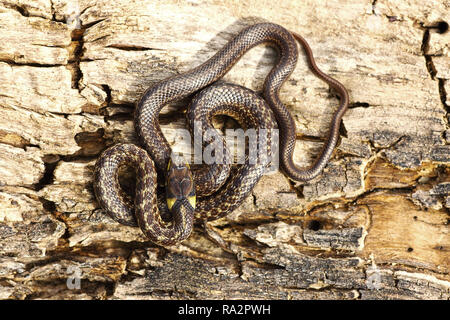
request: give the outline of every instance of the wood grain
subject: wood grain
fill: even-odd
[[[225,299],[450,299],[449,223],[450,195],[450,60],[449,1],[382,0],[281,1],[275,8],[270,1],[185,1],[0,0],[0,241],[0,299]],[[149,243],[138,229],[120,225],[104,214],[93,196],[92,175],[96,158],[106,147],[119,142],[137,143],[132,121],[135,101],[148,86],[169,76],[183,72],[205,61],[246,25],[269,20],[301,34],[309,41],[320,69],[342,82],[350,92],[350,108],[343,119],[340,142],[323,174],[308,183],[292,183],[280,171],[264,176],[243,205],[225,218],[195,227],[192,236],[180,245],[163,248]],[[294,115],[298,137],[294,158],[299,165],[308,166],[319,152],[338,101],[334,92],[312,75],[303,56],[293,74],[281,90],[281,99]],[[263,45],[251,50],[224,78],[260,92],[265,77],[278,57],[276,51]],[[189,146],[180,142],[176,129],[187,127],[182,112],[189,100],[165,106],[161,116],[162,131],[175,149],[190,152]],[[81,289],[69,289],[67,282],[75,270],[80,271]],[[123,183],[133,187],[133,174],[124,174]],[[218,121],[219,128],[231,124]]]

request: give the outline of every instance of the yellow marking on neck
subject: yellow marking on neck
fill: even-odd
[[[195,209],[196,205],[196,196],[194,195],[195,196],[190,196],[189,195],[188,200],[192,207],[193,208]]]
[[[176,198],[174,197],[170,197],[172,198],[168,198],[166,199],[167,205],[169,210],[171,210],[173,206],[176,201]]]
[[[171,210],[177,200],[175,197],[169,197],[165,199],[169,210]],[[195,209],[196,203],[196,195],[187,197],[188,200],[191,206]]]

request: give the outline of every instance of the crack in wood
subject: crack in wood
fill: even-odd
[[[3,1],[2,5],[6,8],[8,8],[14,10],[19,13],[24,17],[28,17],[30,16],[28,11],[25,8],[15,4],[11,3],[4,3]]]
[[[107,45],[106,48],[110,48],[127,51],[165,51],[164,49],[148,47],[135,45],[114,44],[113,44],[109,45]]]
[[[44,68],[48,68],[64,66],[66,64],[60,63],[62,64],[46,64],[40,63],[22,62],[17,62],[13,60],[7,59],[0,59],[0,62],[3,62],[8,64],[12,66],[26,66]]]
[[[447,97],[447,93],[445,89],[445,79],[437,77],[436,79],[437,71],[432,59],[433,55],[428,54],[430,43],[430,30],[436,30],[440,34],[446,33],[448,31],[449,27],[448,23],[444,21],[441,21],[426,27],[421,22],[421,26],[425,29],[421,47],[422,55],[424,56],[427,70],[430,75],[431,79],[437,80],[438,84],[439,98],[440,96],[441,103],[446,113],[443,118],[447,129],[449,128],[449,124],[448,115],[450,108],[446,103]],[[441,134],[442,141],[446,141],[445,134],[447,130],[443,130]]]
[[[136,296],[135,292],[128,295],[133,297],[146,296],[151,298],[164,296],[197,298],[202,289],[195,289],[197,285],[208,285],[208,270],[199,268],[198,273],[191,273],[192,270],[183,270],[183,263],[187,261],[181,259],[174,262],[170,260],[173,252],[183,252],[187,256],[194,255],[200,258],[191,264],[186,264],[192,269],[207,264],[205,258],[207,254],[198,249],[199,254],[193,253],[201,243],[195,239],[185,247],[170,248],[166,249],[156,247],[133,233],[134,231],[117,225],[98,217],[93,217],[95,210],[87,210],[83,205],[66,211],[60,209],[61,202],[56,196],[55,200],[52,194],[41,196],[42,192],[32,196],[26,192],[32,193],[56,185],[60,186],[66,184],[70,189],[75,185],[65,180],[61,183],[55,183],[55,169],[57,165],[65,163],[79,165],[79,161],[94,161],[100,149],[105,148],[108,143],[105,129],[96,123],[92,132],[90,127],[83,127],[81,132],[74,133],[76,144],[85,150],[69,155],[56,155],[56,159],[50,160],[52,155],[44,154],[49,159],[43,159],[45,168],[42,176],[36,184],[28,186],[18,185],[2,187],[0,191],[7,193],[11,190],[17,194],[21,192],[28,197],[41,203],[44,210],[42,214],[63,223],[65,227],[65,233],[57,239],[58,243],[56,247],[45,252],[46,256],[51,256],[50,260],[27,265],[26,272],[35,271],[37,275],[40,269],[55,272],[56,268],[52,264],[59,264],[63,265],[68,262],[83,263],[92,273],[86,281],[86,290],[66,295],[73,297],[85,293],[87,297],[111,298],[121,294],[123,287],[137,285],[132,281],[142,279],[147,286],[139,287],[140,291]],[[236,276],[240,280],[246,275],[253,270],[267,283],[263,293],[254,293],[257,298],[265,297],[274,292],[286,294],[293,298],[306,297],[315,297],[323,293],[323,297],[333,297],[340,294],[345,298],[362,298],[370,296],[366,288],[357,281],[364,281],[368,280],[367,265],[363,265],[359,267],[348,267],[345,272],[336,274],[343,279],[355,280],[349,284],[351,289],[345,288],[345,284],[332,279],[335,266],[331,263],[330,267],[333,271],[328,270],[319,275],[314,275],[313,280],[322,283],[316,284],[318,289],[298,289],[303,285],[289,284],[283,285],[282,281],[289,271],[296,281],[302,281],[311,280],[306,273],[295,278],[296,274],[303,272],[300,266],[291,267],[295,260],[291,257],[286,267],[276,264],[271,264],[274,260],[267,262],[262,262],[263,256],[258,250],[262,248],[269,249],[265,245],[249,243],[253,240],[241,244],[230,232],[234,231],[239,235],[247,228],[257,228],[258,224],[281,221],[289,224],[294,222],[303,221],[305,227],[318,221],[318,226],[310,225],[311,229],[319,231],[327,229],[329,221],[323,220],[313,215],[313,210],[322,208],[327,211],[326,205],[330,205],[329,211],[333,212],[333,205],[342,205],[339,209],[351,211],[350,206],[354,205],[361,207],[366,205],[358,202],[377,193],[384,193],[388,195],[399,195],[405,198],[409,197],[418,183],[414,183],[414,185],[397,188],[389,187],[378,187],[365,190],[360,194],[351,198],[341,198],[314,202],[310,207],[290,213],[286,213],[284,209],[271,211],[272,218],[261,215],[261,221],[257,220],[245,221],[236,224],[231,222],[212,228],[222,240],[225,247],[234,247],[229,250],[231,257],[227,256],[227,259],[236,259],[236,265],[232,265],[232,277]],[[105,14],[101,10],[102,4],[84,6],[80,14],[85,14],[87,19],[92,19],[90,23],[83,25],[81,30],[71,34],[73,51],[67,66],[72,68],[74,88],[81,92],[82,80],[83,75],[80,68],[80,62],[107,60],[111,58],[99,58],[94,59],[83,57],[83,51],[86,46],[83,39],[85,31],[103,21],[114,20],[113,14],[109,18],[104,18]],[[446,79],[438,75],[433,59],[437,56],[429,54],[430,37],[432,32],[443,33],[448,32],[448,23],[441,21],[433,25],[425,27],[422,42],[422,50],[428,74],[438,85],[440,99],[448,117],[449,107],[446,103],[448,95],[445,89]],[[16,291],[19,297],[32,299],[49,297],[44,291],[49,288],[55,290],[59,288],[66,289],[63,278],[52,281],[33,280],[32,278],[25,278],[28,274],[12,276],[17,283]],[[104,116],[103,122],[118,120],[131,120],[133,104],[112,104],[112,98],[123,93],[117,86],[108,82],[108,84],[103,84],[100,89],[106,93],[106,102],[101,106],[104,108],[125,107],[116,113]],[[369,139],[366,143],[370,145],[371,158],[365,168],[364,178],[367,178],[369,172],[376,159],[383,158],[382,151],[394,148],[406,140],[408,135],[400,135],[394,142],[390,138],[387,146],[375,147],[376,139]],[[233,278],[227,274],[229,266],[227,260],[218,263],[212,277],[221,277],[221,286],[217,290],[220,297],[227,296],[233,288]],[[449,274],[434,268],[422,268],[404,261],[395,264],[389,263],[379,264],[380,267],[386,267],[396,270],[418,272],[447,276]],[[394,275],[395,281],[394,285],[381,289],[380,297],[390,297],[394,296],[393,292],[399,291],[406,292],[409,284],[404,282],[415,282],[405,275]],[[164,279],[165,271],[174,278],[181,273],[185,273],[189,279],[184,283],[176,283],[170,288],[157,288],[158,283],[152,287],[148,283],[150,279]],[[331,248],[318,250],[305,246],[302,250],[313,258],[328,256],[333,258],[348,257],[353,253],[345,252]],[[115,54],[128,54],[120,51],[145,51],[150,50],[161,51],[157,48],[153,48],[148,44],[141,46],[122,44],[119,40],[118,45],[114,44],[104,47],[119,49]],[[163,252],[158,257],[154,258],[142,253],[142,260],[133,271],[132,253],[140,250],[144,252],[149,249]],[[382,103],[376,106],[377,101],[363,102],[358,101],[351,104],[350,109],[379,107],[383,107]],[[383,14],[382,23],[395,22],[395,27],[400,27],[401,21],[397,19],[398,13],[393,9],[392,16]],[[39,68],[44,67],[56,67],[61,65],[48,65],[36,63],[16,63],[9,60],[9,65],[18,66],[25,65]],[[183,116],[179,111],[162,116],[162,123],[166,123]],[[289,188],[295,191],[298,198],[304,199],[303,191],[304,185],[296,187],[294,183],[289,180]],[[421,288],[418,284],[418,291],[426,292],[428,286],[430,293],[434,290],[432,281],[416,280],[425,283]],[[347,183],[351,178],[352,165],[342,160],[344,164],[344,172]],[[57,114],[58,118],[70,120],[74,114],[62,112],[47,112],[50,116]],[[368,206],[370,222],[365,227],[367,232],[372,232],[373,216],[381,213],[372,211]],[[402,252],[412,247],[411,257],[420,250],[419,245],[407,242],[407,246],[402,247]],[[447,172],[442,172],[439,176],[429,178],[426,183],[434,187]],[[118,267],[119,263],[103,260],[111,257],[120,257],[125,260],[123,270]],[[32,145],[29,140],[18,141],[25,151],[29,147],[39,149],[40,145]],[[248,289],[260,286],[257,281],[251,282],[242,281],[238,283]],[[372,3],[372,14],[379,16],[382,9],[375,0]],[[73,201],[82,201],[83,197],[88,198],[92,192],[91,187],[83,186],[84,189],[75,190],[86,190],[88,192]],[[314,135],[304,135],[302,139],[321,143],[321,138]],[[342,152],[334,156],[335,160],[343,159],[347,160],[351,157]],[[445,254],[446,247],[437,243],[433,249]],[[256,211],[257,200],[261,200],[256,192],[252,197],[251,201]],[[84,173],[91,171],[90,165],[85,167],[81,165],[76,168]],[[108,38],[115,41],[115,35],[112,33],[105,36],[100,36],[96,41]],[[56,10],[55,5],[52,1],[52,20],[56,22]],[[29,13],[23,8],[16,8],[23,16],[28,17]],[[420,177],[429,177],[426,173],[418,172],[415,181],[419,181]],[[10,256],[20,262],[22,256],[13,252]],[[393,81],[389,76],[383,77],[379,76],[378,81]],[[426,220],[428,226],[440,227],[439,221],[432,223]],[[115,233],[106,240],[102,237],[105,232]],[[38,45],[43,48],[64,47],[57,45],[45,45]],[[201,240],[203,236],[197,226],[195,234]],[[81,233],[82,240],[69,239],[77,234]],[[345,137],[347,130],[342,125],[340,134]],[[81,112],[72,118],[82,119],[85,115]],[[18,226],[22,223],[14,223],[6,222],[6,226]],[[357,278],[361,269],[365,274],[361,279]],[[126,240],[107,242],[115,237]],[[12,198],[12,205],[18,205],[18,199]],[[100,261],[99,265],[91,264],[91,261],[96,259]],[[310,265],[306,264],[302,267],[314,271]],[[98,291],[93,289],[97,286],[105,287]],[[430,209],[429,216],[438,214]],[[101,281],[96,281],[94,277],[103,277]],[[280,195],[289,191],[276,191]],[[310,264],[317,260],[304,260]],[[409,80],[406,74],[401,80]],[[347,217],[342,224],[346,223],[351,217]],[[27,289],[21,292],[20,285]],[[359,76],[365,76],[366,72],[361,72]],[[86,79],[90,77],[89,70],[86,75]],[[415,218],[420,222],[425,218]],[[101,265],[105,266],[105,270],[101,271]],[[62,190],[62,195],[69,190]],[[257,245],[262,246],[257,250],[255,249]],[[440,296],[445,297],[445,290]],[[71,174],[81,172],[74,170]],[[110,26],[105,23],[106,30]],[[330,70],[340,72],[336,68]],[[359,93],[355,89],[354,96]],[[309,118],[305,116],[305,120],[307,123]],[[446,126],[448,129],[448,122],[446,117]],[[229,34],[235,34],[233,29]],[[96,144],[98,148],[90,147]],[[88,240],[91,235],[94,240]],[[188,284],[193,279],[192,286]],[[0,283],[0,290],[4,285]],[[406,180],[405,185],[411,182]],[[76,244],[71,246],[70,241]],[[32,259],[39,260],[39,258],[33,257]],[[359,98],[364,101],[369,99]],[[8,94],[2,94],[5,98]],[[17,108],[23,108],[20,104]],[[150,288],[147,292],[144,288]],[[400,175],[397,179],[404,177]],[[41,244],[47,245],[45,241]],[[215,257],[218,262],[220,258]],[[164,65],[163,68],[170,68]],[[20,188],[18,192],[15,188]],[[173,266],[168,266],[171,262]],[[23,292],[28,292],[23,296]],[[98,43],[99,46],[104,43]],[[388,20],[384,19],[384,15]]]
[[[45,186],[52,184],[54,179],[54,175],[53,174],[58,163],[59,162],[49,163],[44,162],[45,168],[44,173],[42,177],[37,184],[34,185],[36,191],[42,190]]]

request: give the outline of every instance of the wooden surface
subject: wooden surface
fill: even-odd
[[[22,299],[53,298],[80,299],[274,298],[279,299],[450,299],[450,239],[449,235],[450,181],[450,30],[450,2],[409,0],[281,1],[275,7],[271,1],[168,1],[0,0],[0,255],[0,298]],[[340,143],[324,173],[308,184],[291,183],[280,173],[264,176],[245,203],[226,218],[196,227],[191,237],[180,245],[164,248],[153,245],[143,237],[139,229],[119,225],[101,211],[92,193],[92,169],[100,151],[117,142],[136,142],[132,122],[133,104],[148,86],[171,75],[184,72],[206,60],[246,25],[267,20],[302,34],[310,43],[320,68],[343,83],[349,89],[351,105],[343,120]],[[295,158],[300,165],[308,165],[318,153],[338,100],[325,84],[312,75],[302,55],[291,79],[282,87],[281,98],[295,115],[298,137]],[[225,79],[258,91],[276,58],[275,50],[261,45],[251,51],[226,75]],[[187,100],[165,108],[161,117],[163,131],[170,143],[176,143],[175,129],[186,125],[181,109]],[[79,277],[81,288],[73,288],[67,283]]]

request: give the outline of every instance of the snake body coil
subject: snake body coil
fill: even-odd
[[[338,140],[340,121],[348,106],[348,95],[346,89],[338,82],[320,71],[315,64],[311,50],[304,39],[278,25],[270,23],[261,23],[246,28],[207,61],[199,66],[183,74],[174,76],[155,84],[144,93],[137,104],[134,123],[136,132],[143,149],[129,144],[120,144],[107,149],[100,157],[95,167],[94,189],[98,200],[107,213],[117,221],[129,225],[139,225],[145,234],[154,242],[164,245],[172,244],[187,238],[192,230],[193,218],[213,220],[227,214],[240,205],[259,180],[264,170],[264,164],[244,164],[231,167],[224,165],[216,165],[193,173],[198,200],[194,208],[185,197],[179,196],[176,207],[171,209],[173,218],[168,221],[161,218],[161,213],[167,212],[161,193],[157,191],[157,174],[165,174],[171,155],[171,149],[160,128],[158,119],[161,109],[169,103],[186,97],[208,86],[195,97],[187,114],[191,128],[194,121],[199,121],[206,127],[211,127],[210,120],[214,115],[221,114],[232,116],[245,128],[263,128],[272,129],[278,127],[280,131],[280,162],[282,170],[292,179],[298,181],[307,181],[318,175],[326,165]],[[295,39],[299,41],[305,50],[313,72],[337,91],[341,99],[339,108],[333,118],[330,132],[320,155],[310,168],[302,169],[295,166],[292,159],[296,137],[294,120],[279,98],[279,89],[295,68],[298,53]],[[251,48],[262,43],[267,43],[277,48],[279,52],[278,62],[268,75],[264,84],[264,101],[250,90],[235,85],[221,84],[210,85],[224,76],[231,67]],[[118,168],[125,164],[133,165],[137,171],[136,194],[133,205],[120,189],[117,176]],[[222,169],[231,174],[227,179]],[[209,189],[208,185],[215,185],[213,191]]]

